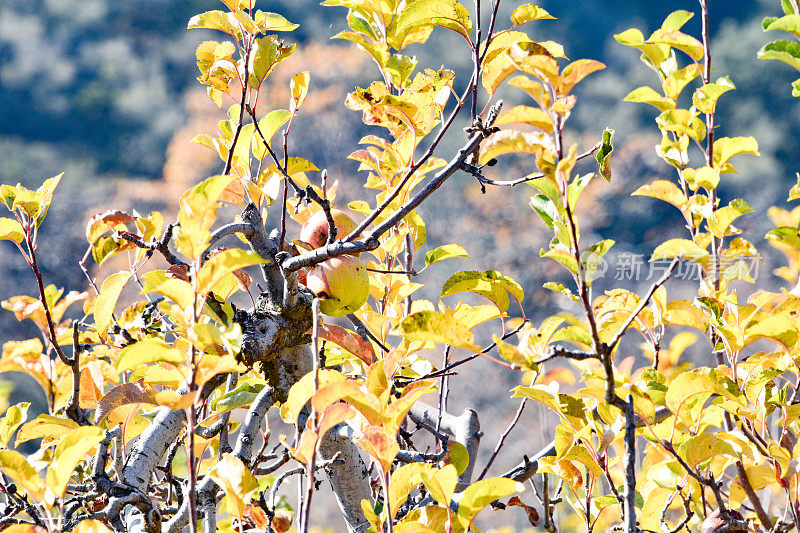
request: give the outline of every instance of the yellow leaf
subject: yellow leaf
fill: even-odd
[[[436,311],[419,311],[408,316],[401,321],[393,333],[404,337],[409,340],[428,341],[459,347],[479,352],[479,347],[475,345],[472,332],[463,324],[450,314],[441,313]]]
[[[459,503],[458,510],[458,517],[460,522],[465,526],[471,522],[479,512],[491,502],[497,499],[515,493],[524,491],[524,486],[520,483],[507,478],[491,478],[479,481],[466,488]]]
[[[103,431],[100,427],[88,426],[83,426],[75,429],[60,442],[55,451],[53,462],[48,470],[46,478],[46,484],[58,498],[62,497],[71,476],[77,465],[86,458],[87,454],[103,439]]]
[[[175,235],[175,242],[181,252],[186,256],[192,258],[198,258],[207,249],[210,236],[210,229],[216,219],[216,209],[220,198],[225,190],[235,178],[233,175],[217,175],[207,179],[186,192],[181,198],[180,203],[181,207],[178,217],[180,225]]]
[[[238,269],[255,264],[265,263],[267,261],[255,252],[234,248],[217,253],[206,262],[197,274],[197,294],[202,295],[207,293],[226,275]]]
[[[6,449],[7,450],[0,450],[0,469],[3,473],[11,478],[28,492],[33,499],[41,501],[43,494],[43,486],[40,477],[30,464],[26,457],[15,451]]]
[[[688,200],[681,190],[672,182],[665,180],[657,180],[652,183],[641,187],[631,194],[634,196],[646,196],[659,199],[669,203],[682,210],[688,202]]]
[[[116,362],[116,369],[118,373],[127,370],[133,369],[143,364],[159,362],[169,363],[178,366],[186,359],[186,355],[183,351],[173,348],[162,340],[157,338],[148,338],[125,348],[121,351]]]
[[[281,405],[280,410],[281,417],[286,423],[296,425],[299,414],[303,407],[314,394],[314,373],[308,373],[290,388],[286,401]],[[319,387],[335,381],[344,381],[347,377],[335,370],[320,370],[319,375]],[[325,405],[322,410],[327,409]]]
[[[24,402],[10,407],[6,412],[5,416],[0,424],[0,439],[4,444],[8,445],[15,431],[27,417],[27,412],[31,402]]]
[[[42,414],[35,419],[24,424],[20,429],[16,437],[16,444],[39,438],[44,438],[43,445],[60,439],[78,426],[76,422],[68,419],[55,417],[47,414]]]
[[[292,97],[290,104],[290,110],[293,114],[299,109],[305,100],[308,90],[310,79],[309,71],[304,71],[294,75],[291,79],[290,84],[290,89]]]
[[[437,502],[444,506],[449,506],[455,490],[458,479],[458,475],[455,465],[449,464],[431,474],[427,472],[421,472],[421,477],[425,486]]]
[[[163,270],[157,270],[145,273],[142,277],[144,283],[144,287],[141,293],[149,293],[153,292],[163,295],[175,302],[180,308],[188,311],[192,308],[194,297],[194,292],[190,283],[182,279],[167,276],[167,272]]]
[[[21,243],[24,238],[24,231],[20,223],[12,219],[3,217],[5,218],[0,218],[0,240],[11,240],[17,243]]]
[[[98,333],[104,335],[111,321],[115,306],[122,290],[124,286],[130,278],[132,274],[131,272],[118,272],[109,276],[103,281],[100,292],[95,301],[94,308],[95,325]]]
[[[420,474],[424,471],[433,469],[433,466],[423,463],[409,463],[400,467],[391,474],[389,486],[389,500],[392,516],[394,517],[400,505],[405,502],[408,496],[415,487],[420,484],[422,480]]]
[[[697,262],[704,262],[709,256],[709,252],[705,249],[700,247],[694,242],[690,240],[677,238],[668,240],[657,247],[654,251],[650,261],[656,261],[661,259],[670,258],[683,254],[685,259]]]
[[[221,461],[209,470],[208,474],[211,479],[225,491],[228,503],[227,511],[242,520],[246,506],[259,488],[258,483],[249,470],[240,459],[229,453],[225,453]]]

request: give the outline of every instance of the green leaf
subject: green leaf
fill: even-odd
[[[117,373],[132,369],[144,364],[155,363],[169,363],[176,366],[180,365],[186,358],[184,352],[172,347],[161,339],[155,338],[150,338],[140,341],[121,350],[115,366]]]
[[[434,25],[449,29],[469,39],[472,31],[472,24],[469,12],[461,3],[455,0],[418,0],[406,5],[396,20],[396,30],[398,34],[405,34],[410,30],[422,26]]]
[[[609,128],[606,128],[603,133],[601,146],[596,156],[596,159],[600,166],[599,169],[600,174],[608,181],[610,182],[611,177],[610,158],[613,151],[613,139],[615,131]]]
[[[547,282],[543,284],[543,288],[559,293],[565,296],[578,306],[581,302],[579,297],[563,284],[554,282]]]
[[[46,484],[58,498],[62,498],[68,482],[77,465],[84,460],[88,459],[87,455],[103,438],[103,429],[93,426],[82,426],[76,428],[59,443],[54,453],[53,462],[48,470],[46,478]]]
[[[762,19],[762,28],[765,32],[768,29],[769,25],[778,20],[778,17],[770,16]]]
[[[427,341],[463,348],[474,351],[480,351],[479,347],[474,344],[474,337],[468,327],[456,319],[453,315],[430,310],[425,310],[413,313],[405,318],[398,324],[393,333],[404,337],[410,340]]]
[[[582,262],[584,263],[586,275],[586,280],[587,284],[591,285],[599,270],[602,275],[606,270],[601,270],[601,266],[604,266],[602,262],[603,257],[611,248],[615,244],[615,240],[607,239],[587,248],[587,253],[582,256]]]
[[[476,271],[464,271],[453,274],[444,284],[440,297],[443,297],[462,292],[473,292],[489,299],[502,311],[507,311],[509,304],[509,293],[520,303],[524,297],[524,292],[520,285],[510,277],[504,276],[495,270],[488,270],[484,272]]]
[[[94,304],[94,312],[95,326],[98,334],[104,335],[109,326],[113,316],[114,309],[124,286],[132,276],[132,272],[128,271],[114,273],[107,277],[103,282],[101,286],[100,293],[97,297]]]
[[[778,60],[788,64],[798,70],[800,70],[800,43],[786,40],[778,40],[763,46],[757,55],[758,58],[766,60]]]
[[[542,8],[532,4],[525,4],[515,8],[510,18],[513,25],[516,27],[532,21],[547,19],[556,19],[552,15]]]
[[[569,250],[564,247],[559,245],[558,247],[552,247],[548,250],[541,249],[540,253],[540,257],[547,257],[559,262],[574,274],[577,274],[579,269],[578,264],[573,254]]]
[[[800,232],[797,227],[783,226],[770,231],[766,234],[765,238],[769,240],[775,241],[793,248],[800,251]]]
[[[778,18],[768,18],[763,20],[765,24],[769,19],[769,24],[763,27],[765,31],[780,30],[792,33],[796,38],[800,39],[800,15],[795,14],[791,14]]]
[[[542,220],[550,229],[554,229],[554,220],[561,220],[558,208],[552,200],[543,194],[531,196],[529,204],[532,209],[537,213]]]
[[[264,383],[255,383],[249,382],[240,383],[234,390],[225,393],[211,402],[211,408],[218,414],[248,405],[253,402],[265,385]]]
[[[274,35],[269,35],[256,40],[251,60],[253,77],[249,82],[251,86],[258,87],[272,71],[276,65],[286,59],[294,52],[296,45],[286,46],[281,39]]]
[[[4,217],[0,219],[0,240],[11,240],[17,243],[21,243],[25,237],[23,228],[16,220]]]
[[[522,492],[524,489],[524,485],[511,479],[499,477],[486,479],[474,483],[465,489],[459,502],[458,511],[458,518],[465,527],[472,522],[477,514],[491,502],[514,493]]]
[[[677,238],[668,240],[657,247],[654,251],[650,261],[656,261],[662,259],[675,257],[682,254],[685,259],[697,262],[703,262],[709,257],[709,252],[705,249],[701,247],[691,240]]]
[[[443,260],[456,257],[464,257],[469,258],[470,256],[463,247],[455,244],[451,244],[449,245],[443,245],[427,252],[425,256],[425,264],[428,266]]]

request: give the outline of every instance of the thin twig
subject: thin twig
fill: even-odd
[[[461,168],[470,173],[483,184],[504,187],[511,187],[541,178],[546,175],[540,172],[531,174],[514,180],[495,180],[484,177],[481,172],[482,167],[470,166],[465,166]],[[589,150],[577,156],[575,161],[579,161],[595,154],[602,146],[602,142],[598,142]]]
[[[667,269],[663,274],[650,288],[645,296],[639,303],[632,313],[628,317],[611,340],[607,345],[607,351],[611,354],[627,330],[640,313],[648,304],[655,291],[667,281],[678,264],[683,257],[683,253],[674,258]]]
[[[507,437],[519,421],[526,404],[528,398],[523,398],[520,403],[515,415],[513,419],[501,436],[493,452],[484,468],[476,480],[476,482],[482,480],[488,472],[489,469],[499,453]]]

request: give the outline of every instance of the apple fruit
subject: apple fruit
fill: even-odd
[[[327,260],[314,266],[308,274],[306,286],[320,298],[320,310],[323,314],[336,317],[343,316],[357,311],[366,301],[369,295],[369,277],[365,266],[357,257],[350,255],[341,255]]]
[[[729,533],[747,533],[747,529],[741,529],[736,527],[732,527],[724,518],[720,509],[716,509],[711,514],[706,517],[701,526],[701,533],[716,533],[726,531]],[[743,517],[742,514],[734,510],[728,510],[727,512],[730,518],[732,518],[738,521],[743,521]]]
[[[329,234],[328,222],[324,211],[320,210],[311,216],[303,225],[301,229],[299,239],[308,243],[314,248],[318,248],[324,246],[327,242]],[[331,214],[337,230],[337,238],[340,239],[351,233],[357,226],[354,220],[341,210],[335,209],[331,209]]]

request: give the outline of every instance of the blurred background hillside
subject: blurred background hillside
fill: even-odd
[[[0,183],[20,183],[32,188],[59,172],[66,171],[39,241],[46,281],[71,290],[85,290],[85,280],[77,264],[87,249],[83,230],[90,214],[112,208],[147,212],[158,209],[171,221],[178,194],[196,182],[219,171],[221,166],[208,149],[188,143],[197,133],[214,133],[222,114],[196,82],[195,48],[202,40],[221,37],[185,28],[191,15],[222,6],[216,0],[5,0],[0,3]],[[576,1],[544,0],[538,3],[558,19],[524,26],[534,39],[562,42],[570,59],[596,58],[609,66],[579,85],[578,104],[569,123],[570,138],[579,141],[580,151],[594,145],[605,126],[617,130],[612,183],[596,183],[581,212],[586,242],[613,237],[617,242],[600,289],[614,285],[614,265],[622,253],[647,255],[665,237],[685,236],[677,212],[665,203],[629,195],[642,184],[658,178],[674,179],[669,167],[655,156],[654,146],[659,140],[653,107],[622,102],[625,95],[639,85],[655,85],[652,73],[640,63],[637,52],[617,44],[611,35],[636,26],[648,36],[669,12],[679,9],[698,11],[695,0],[582,0]],[[714,76],[730,75],[738,90],[724,95],[718,107],[718,135],[755,135],[762,157],[737,160],[741,173],[723,179],[722,199],[745,198],[759,214],[773,204],[783,205],[800,163],[793,139],[800,139],[800,102],[790,97],[790,83],[797,74],[783,63],[758,61],[755,54],[770,37],[761,31],[761,18],[780,14],[778,0],[711,1]],[[366,199],[356,163],[345,158],[364,134],[378,132],[361,124],[360,115],[342,106],[346,92],[369,83],[377,72],[363,54],[345,42],[328,39],[343,27],[344,8],[323,8],[312,0],[258,1],[260,9],[279,12],[301,27],[286,38],[299,42],[299,51],[276,71],[264,102],[271,108],[287,107],[289,78],[297,71],[311,70],[312,89],[290,139],[290,153],[308,158],[340,181],[341,200]],[[561,308],[565,301],[540,288],[545,280],[563,275],[557,265],[539,259],[539,251],[550,235],[527,206],[531,188],[490,189],[484,194],[469,175],[453,177],[436,202],[421,209],[428,226],[428,248],[458,241],[473,257],[425,274],[426,297],[433,298],[452,269],[496,269],[517,279],[526,290],[525,312],[530,319]],[[445,30],[437,30],[425,48],[408,48],[420,61],[419,67],[454,68],[462,86],[470,70],[468,49]],[[35,294],[34,279],[12,244],[0,241],[0,301],[17,294]],[[764,254],[758,279],[776,286],[780,281],[770,273],[781,263],[762,239],[772,223],[762,214],[745,217],[739,225]],[[454,413],[468,405],[482,411],[497,402],[498,387],[466,387],[467,392],[451,397]],[[37,333],[30,325],[17,323],[10,312],[0,311],[0,341],[29,338]],[[500,392],[519,383],[517,375],[480,361],[481,380],[497,384]],[[513,415],[515,406],[509,402],[491,411],[495,426],[486,432],[493,439]],[[456,127],[438,154],[446,158],[464,139]],[[519,177],[533,170],[521,164],[505,168],[503,178]],[[532,407],[522,424],[550,427]],[[477,379],[467,371],[453,378],[454,391]],[[508,108],[524,101],[521,92],[503,93]],[[521,453],[533,451],[538,443],[516,442],[508,447]],[[686,27],[687,34],[700,35],[697,16]],[[506,0],[501,21],[520,3]],[[498,472],[515,461],[511,452],[507,465],[498,459]]]

